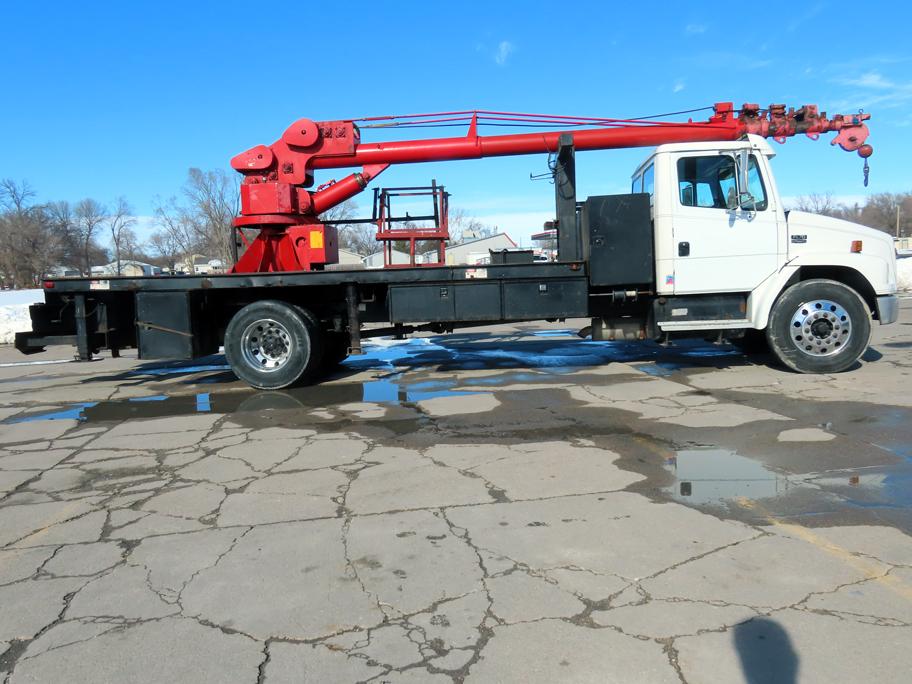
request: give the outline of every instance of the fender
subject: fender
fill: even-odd
[[[748,298],[748,318],[752,321],[755,328],[762,329],[766,327],[772,307],[779,296],[787,287],[800,280],[800,271],[801,267],[845,268],[855,272],[861,279],[867,283],[875,294],[892,294],[889,285],[889,266],[881,257],[872,255],[829,252],[801,254],[788,261],[774,274],[768,278],[752,291]],[[880,288],[875,287],[877,283],[881,284]]]

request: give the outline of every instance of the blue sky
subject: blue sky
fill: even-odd
[[[687,109],[722,101],[819,105],[830,114],[870,110],[874,155],[869,189],[862,187],[862,160],[821,140],[793,139],[780,148],[775,164],[781,192],[788,196],[824,191],[849,199],[873,192],[912,190],[912,51],[908,34],[912,13],[908,3],[869,2],[858,6],[812,0],[791,11],[787,5],[743,7],[704,2],[644,5],[637,3],[416,3],[66,2],[6,3],[0,54],[4,68],[4,105],[0,109],[3,149],[0,176],[29,181],[43,200],[94,197],[107,203],[124,194],[141,216],[151,214],[154,198],[177,194],[188,167],[227,168],[231,156],[258,143],[272,143],[295,118],[329,119],[471,108],[624,117]],[[521,238],[536,230],[552,211],[552,185],[528,177],[546,169],[544,156],[398,166],[377,179],[380,185],[424,184],[434,177],[452,192],[452,204]],[[632,170],[646,153],[644,149],[584,153],[577,156],[579,196],[625,191]],[[415,138],[436,135],[435,129],[409,131]],[[390,139],[371,131],[364,139]]]

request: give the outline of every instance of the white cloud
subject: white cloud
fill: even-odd
[[[682,79],[678,79],[674,84],[672,90],[673,93],[677,93],[683,91],[686,86]]]
[[[703,24],[692,23],[685,26],[684,32],[688,35],[697,35],[705,33],[707,29],[707,26]]]
[[[867,109],[878,106],[884,109],[895,108],[908,104],[912,99],[912,81],[899,82],[885,78],[879,71],[869,71],[856,76],[848,77],[842,76],[832,79],[833,83],[855,89],[845,93],[843,97],[836,105],[841,109],[846,109],[860,107]]]
[[[515,51],[515,46],[510,42],[505,40],[500,42],[495,53],[494,58],[495,62],[500,66],[505,65],[509,56]]]
[[[894,83],[884,78],[879,72],[871,71],[854,78],[844,78],[840,80],[841,84],[866,88],[883,89],[888,89],[896,87]]]

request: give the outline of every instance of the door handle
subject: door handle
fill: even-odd
[[[678,256],[682,256],[682,257],[690,255],[690,242],[678,242]]]

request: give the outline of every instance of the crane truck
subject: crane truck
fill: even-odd
[[[802,373],[831,373],[851,369],[868,347],[873,320],[886,325],[898,319],[895,252],[889,235],[845,221],[785,209],[772,172],[773,149],[766,140],[836,132],[831,144],[870,157],[866,113],[828,117],[812,104],[795,109],[716,103],[708,120],[613,119],[476,111],[328,121],[296,120],[272,145],[258,145],[234,157],[230,163],[241,175],[241,211],[234,224],[247,247],[228,273],[163,277],[78,277],[44,281],[45,301],[30,307],[32,329],[16,334],[16,348],[29,355],[54,344],[72,344],[83,361],[102,349],[136,348],[140,359],[193,359],[223,350],[235,375],[257,389],[278,389],[314,380],[350,355],[362,353],[363,338],[521,321],[590,317],[593,340],[673,340],[678,337],[708,336],[721,341],[762,334],[782,364]],[[320,216],[355,195],[392,164],[548,153],[555,194],[556,261],[496,258],[486,265],[417,265],[373,270],[339,267],[338,227]],[[630,193],[576,198],[576,152],[627,147],[655,147],[633,174]],[[362,129],[468,125],[466,135],[377,142],[361,141]],[[313,188],[315,170],[358,168],[346,177]],[[480,136],[479,128],[490,125],[536,126],[540,131]],[[378,223],[378,239],[389,238]]]

